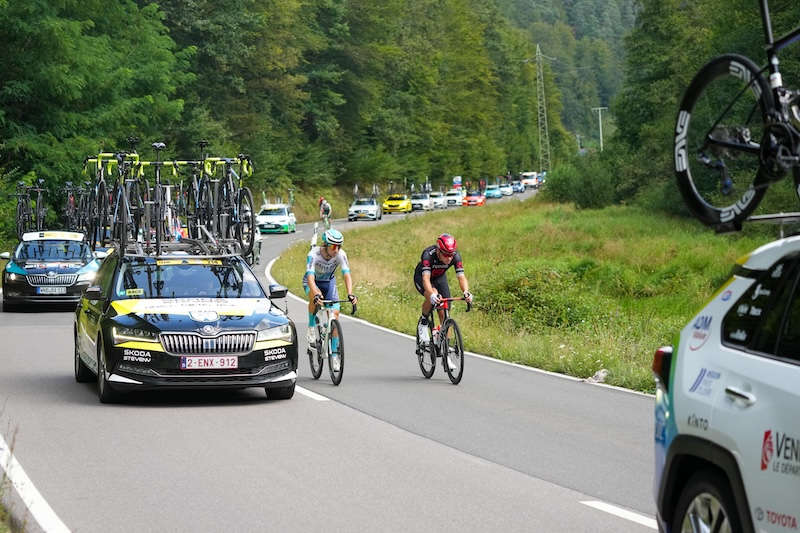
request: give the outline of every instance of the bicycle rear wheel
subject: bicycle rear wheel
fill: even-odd
[[[255,238],[255,211],[254,211],[252,194],[249,188],[244,187],[239,190],[237,210],[238,219],[236,225],[236,237],[241,247],[241,255],[246,257],[252,252]]]
[[[462,337],[456,322],[452,319],[447,319],[439,334],[443,336],[441,343],[443,350],[443,364],[450,380],[454,385],[459,383],[463,375],[464,363],[464,353]]]
[[[26,210],[26,203],[23,201],[18,201],[16,211],[16,218],[17,238],[21,241],[24,233],[27,231]]]
[[[767,81],[759,73],[759,68],[749,59],[741,55],[729,54],[714,58],[698,71],[684,95],[680,105],[676,123],[674,143],[674,162],[678,187],[690,211],[703,223],[723,229],[739,229],[742,222],[759,204],[770,182],[782,177],[783,172],[769,163],[763,164],[765,157],[760,144],[764,138],[769,113],[774,107],[773,97]]]
[[[328,354],[329,372],[333,384],[338,386],[342,380],[344,365],[344,347],[342,329],[338,320],[332,319],[329,334],[327,341],[329,346]],[[333,341],[334,337],[338,337],[338,345],[336,350],[333,349]],[[338,365],[334,364],[334,358],[338,358]]]
[[[436,366],[436,355],[435,348],[431,340],[433,338],[432,319],[428,320],[427,327],[429,331],[428,342],[422,341],[419,336],[419,328],[422,318],[420,318],[417,325],[416,336],[416,352],[420,369],[424,377],[430,379],[434,374]]]

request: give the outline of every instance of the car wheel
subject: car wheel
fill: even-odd
[[[74,332],[74,372],[76,381],[80,383],[85,383],[90,382],[94,379],[94,375],[88,367],[82,361],[79,354],[77,332]]]
[[[292,383],[291,385],[283,387],[275,388],[267,388],[265,389],[267,397],[270,399],[281,400],[287,400],[292,398],[295,391],[295,387],[296,383]]]
[[[671,525],[671,530],[678,532],[715,531],[722,533],[740,533],[742,528],[739,522],[735,504],[730,488],[730,484],[718,472],[711,470],[702,470],[690,478],[683,490],[679,499]]]
[[[18,308],[16,304],[13,304],[4,300],[2,306],[2,307],[3,312],[13,312],[17,311]]]
[[[106,377],[105,351],[103,341],[101,337],[98,337],[97,364],[97,370],[98,396],[101,403],[113,403],[117,400],[118,396],[116,392],[112,390]]]

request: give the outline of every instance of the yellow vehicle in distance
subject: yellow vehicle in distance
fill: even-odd
[[[393,194],[388,196],[382,205],[383,213],[407,213],[412,211],[411,199],[405,194]]]

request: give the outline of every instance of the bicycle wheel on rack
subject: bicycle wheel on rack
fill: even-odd
[[[327,341],[329,345],[328,354],[328,366],[331,379],[333,384],[338,386],[342,379],[345,359],[344,354],[344,346],[342,329],[338,320],[332,319],[329,334]],[[333,349],[333,344],[334,338],[338,338],[336,350]],[[338,359],[338,364],[335,364],[335,359]]]
[[[241,247],[241,255],[246,257],[252,252],[255,238],[255,211],[254,211],[252,194],[249,188],[244,187],[239,190],[237,206],[236,237]]]
[[[416,336],[416,353],[421,372],[425,378],[430,379],[434,374],[436,366],[436,355],[435,348],[431,340],[433,337],[433,330],[432,319],[428,319],[427,329],[429,334],[427,342],[422,341],[419,336],[419,326],[422,318],[420,318],[417,325]]]
[[[309,347],[308,351],[310,367],[312,374],[313,379],[319,379],[322,373],[323,365],[323,354],[324,346],[320,340],[322,337],[322,328],[317,325],[317,337],[314,348]]]
[[[156,254],[160,255],[161,251],[161,244],[164,236],[163,225],[164,214],[163,197],[161,187],[159,183],[155,183],[153,189],[154,196],[153,211],[153,223],[155,227],[155,238]]]
[[[461,334],[456,322],[452,319],[447,319],[439,334],[443,336],[441,343],[443,354],[443,364],[450,380],[454,384],[458,384],[463,376],[464,362],[464,352]]]
[[[770,182],[781,178],[784,172],[773,164],[761,146],[765,133],[768,114],[774,107],[773,97],[767,81],[759,73],[759,68],[745,56],[730,54],[716,57],[699,70],[686,91],[680,104],[674,135],[674,162],[678,187],[690,211],[701,221],[710,226],[738,228],[743,220],[758,206]]]
[[[108,238],[110,237],[109,216],[109,206],[108,195],[104,184],[102,182],[98,188],[97,200],[96,221],[97,243],[99,243],[102,248],[108,246]]]
[[[115,235],[119,242],[121,250],[125,253],[129,239],[129,216],[128,218],[129,208],[127,198],[124,194],[120,194],[120,200],[116,208],[115,231]]]
[[[16,218],[17,238],[21,241],[24,233],[27,231],[26,214],[26,203],[23,201],[18,201],[16,211]]]

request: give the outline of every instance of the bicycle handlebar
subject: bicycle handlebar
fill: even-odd
[[[347,299],[343,299],[345,300],[321,300],[321,304],[327,305],[339,303],[352,303]],[[352,308],[351,315],[355,315],[357,308],[357,304],[351,304]]]
[[[440,298],[439,300],[439,304],[436,305],[435,308],[440,308],[440,307],[443,302],[460,301],[465,301],[467,306],[466,312],[470,312],[472,305],[470,302],[466,301],[466,297],[452,297],[450,298]]]

